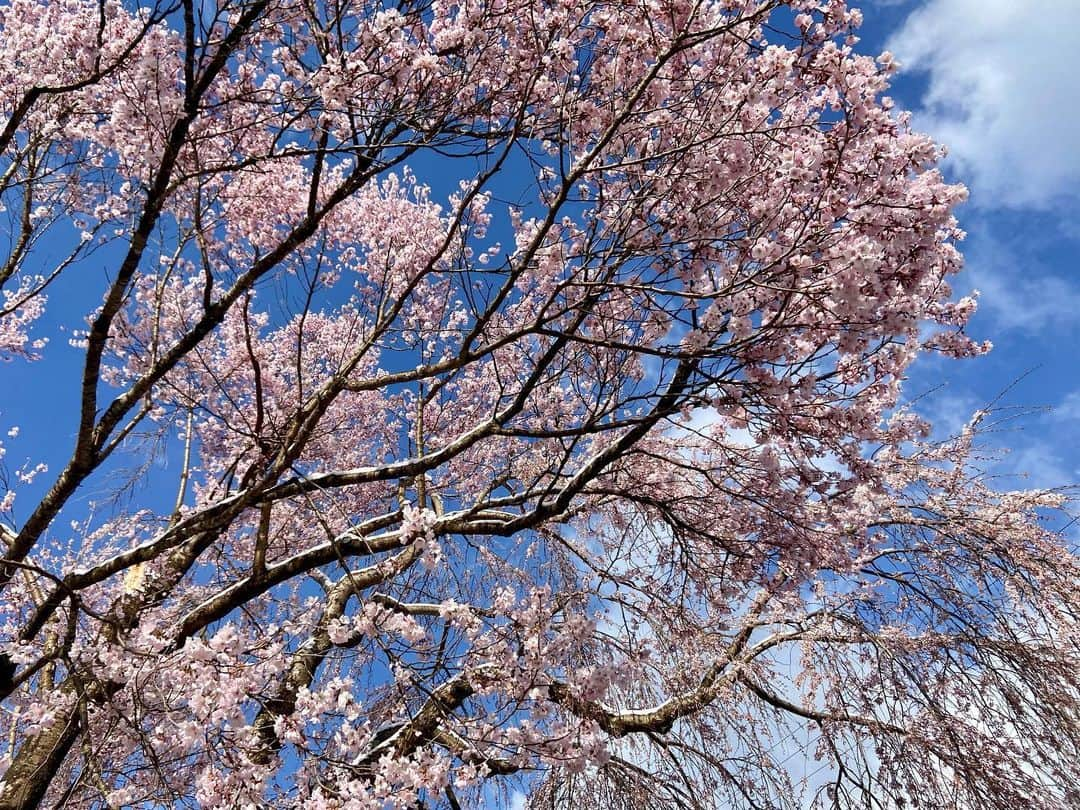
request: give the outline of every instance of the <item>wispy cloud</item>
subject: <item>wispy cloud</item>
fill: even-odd
[[[1067,422],[1080,422],[1080,388],[1070,392],[1056,405],[1051,409],[1051,417],[1054,421]]]
[[[929,0],[915,9],[888,44],[909,71],[924,73],[928,82],[917,116],[917,124],[947,146],[973,188],[975,205],[987,207],[1050,207],[1063,199],[1080,200],[1080,94],[1076,77],[1075,36],[1080,24],[1080,3],[1075,0],[1041,0],[1037,3],[1014,0]]]
[[[977,268],[972,275],[982,294],[980,309],[991,314],[999,328],[1034,333],[1073,331],[1080,328],[1076,313],[1080,311],[1080,291],[1074,283],[1055,275],[1025,274],[1005,272],[1000,268],[985,267]]]
[[[1055,488],[1071,484],[1077,480],[1078,472],[1076,466],[1063,457],[1056,445],[1050,441],[1032,437],[1017,449],[1008,453],[992,468],[991,472],[1004,477],[1017,487]]]

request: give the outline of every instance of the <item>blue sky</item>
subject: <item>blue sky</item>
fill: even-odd
[[[865,23],[859,48],[868,54],[890,49],[903,65],[891,92],[900,106],[913,112],[915,128],[929,133],[950,149],[946,172],[970,187],[970,202],[958,211],[962,227],[969,233],[963,248],[968,268],[954,286],[958,294],[980,289],[980,308],[969,329],[974,336],[991,340],[996,348],[985,357],[963,362],[924,359],[917,364],[906,390],[909,396],[934,389],[920,407],[942,430],[957,429],[976,408],[984,407],[1005,391],[1001,405],[1033,409],[988,438],[991,443],[1013,450],[995,469],[1007,477],[1000,486],[1017,487],[1023,483],[1011,475],[1026,470],[1031,485],[1050,486],[1080,482],[1080,280],[1075,273],[1080,245],[1080,93],[1074,37],[1080,26],[1080,0],[864,0]]]

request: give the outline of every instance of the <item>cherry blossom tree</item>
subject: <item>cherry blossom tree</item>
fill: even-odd
[[[963,334],[974,304],[948,286],[961,264],[953,208],[966,194],[934,168],[941,151],[890,107],[891,58],[857,53],[859,13],[838,0],[397,0],[163,0],[149,9],[114,0],[9,0],[0,10],[0,192],[7,217],[0,274],[0,353],[11,367],[78,355],[78,376],[11,394],[32,401],[65,384],[74,392],[62,459],[36,450],[29,426],[3,425],[13,473],[3,479],[0,578],[0,807],[437,808],[526,806],[555,808],[1066,808],[1080,805],[1077,558],[1049,521],[1064,502],[1059,492],[993,490],[979,452],[980,412],[958,437],[940,442],[901,397],[901,383],[917,355],[975,356],[988,348]]]

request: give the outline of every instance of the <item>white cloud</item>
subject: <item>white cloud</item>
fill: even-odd
[[[1025,275],[1002,271],[998,268],[979,266],[971,275],[981,292],[980,309],[991,313],[998,327],[1027,333],[1068,332],[1080,326],[1076,316],[1080,309],[1080,292],[1074,284],[1058,276],[1033,274]]]
[[[1058,447],[1055,443],[1032,437],[1017,450],[1009,453],[1001,459],[991,472],[1004,476],[1009,485],[1024,488],[1044,488],[1051,489],[1070,485],[1077,480],[1078,469],[1061,455]]]
[[[1052,418],[1058,421],[1063,421],[1070,422],[1075,421],[1080,422],[1080,389],[1069,392],[1060,403],[1053,408],[1051,412]]]
[[[992,325],[991,338],[1003,351],[1010,341],[1013,346],[1020,346],[1015,337],[1005,341],[1003,333],[1014,332],[1029,335],[1063,337],[1071,344],[1080,330],[1080,285],[1069,267],[1055,257],[1057,253],[1075,249],[1056,234],[1041,234],[1014,217],[974,217],[970,223],[971,239],[965,246],[966,271],[953,285],[960,295],[976,289],[980,292],[978,311],[973,322],[979,330],[986,324]],[[1029,213],[1022,216],[1029,220],[1038,216]],[[1047,259],[1047,245],[1054,248]]]
[[[957,391],[944,387],[932,390],[915,403],[917,412],[932,424],[934,439],[942,440],[958,435],[971,420],[974,413],[987,405],[968,392]]]
[[[973,201],[980,206],[1049,207],[1059,200],[1080,196],[1080,92],[1076,76],[1076,33],[1080,26],[1080,0],[929,0],[913,12],[887,45],[909,71],[925,73],[928,83],[916,124],[947,146],[973,190]]]

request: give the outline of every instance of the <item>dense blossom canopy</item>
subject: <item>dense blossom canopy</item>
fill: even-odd
[[[8,456],[20,465],[1,490],[0,807],[411,808],[506,806],[577,808],[1063,808],[1080,804],[1076,556],[1043,522],[1062,499],[1050,491],[994,492],[977,470],[978,413],[961,436],[939,443],[899,396],[906,369],[921,352],[962,357],[986,351],[963,334],[975,301],[954,296],[948,281],[961,267],[953,209],[966,193],[934,168],[941,151],[890,107],[891,57],[856,53],[859,13],[838,0],[163,0],[151,9],[113,0],[9,0],[0,9],[0,192],[8,223],[0,254],[0,357],[43,370],[20,399],[71,391],[65,456],[52,459],[6,422]],[[55,358],[78,355],[78,373],[66,382],[50,379]]]

